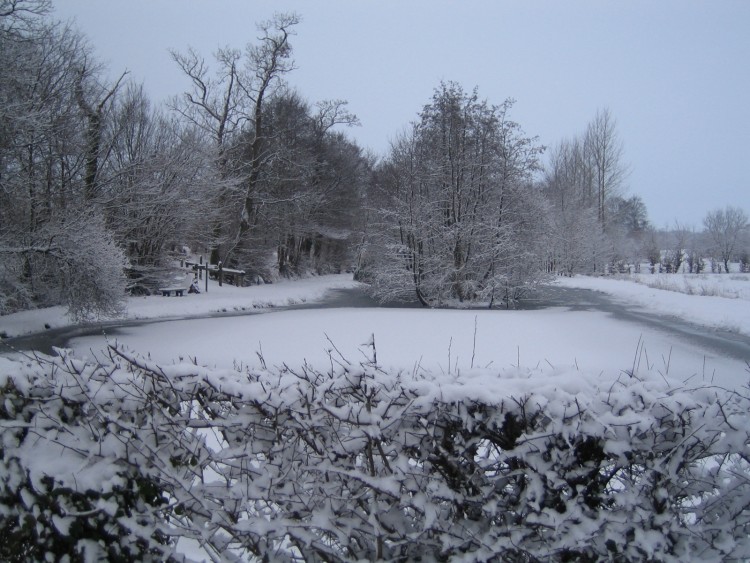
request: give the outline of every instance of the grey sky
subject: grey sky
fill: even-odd
[[[349,133],[364,146],[384,155],[390,140],[414,119],[441,80],[455,80],[468,89],[478,86],[481,96],[496,104],[511,96],[517,100],[511,115],[529,135],[539,135],[541,143],[551,147],[561,139],[580,134],[599,108],[608,107],[617,121],[631,173],[628,180],[629,194],[639,194],[646,202],[652,222],[658,227],[671,226],[675,220],[700,228],[706,210],[731,204],[750,212],[750,1],[702,1],[678,0],[610,2],[601,1],[407,0],[55,0],[57,18],[76,20],[78,28],[88,36],[98,57],[109,64],[113,76],[128,68],[156,103],[182,91],[186,85],[166,49],[184,50],[190,44],[208,57],[218,46],[242,47],[257,36],[255,23],[269,18],[274,11],[297,11],[303,18],[293,42],[297,68],[288,79],[309,100],[346,98],[363,124]]]

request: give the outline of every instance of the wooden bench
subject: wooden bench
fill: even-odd
[[[181,297],[185,294],[183,293],[188,290],[188,288],[182,287],[167,287],[159,289],[163,296],[169,297],[173,291],[175,295]]]

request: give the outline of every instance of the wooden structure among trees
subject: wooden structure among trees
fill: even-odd
[[[244,283],[245,270],[226,268],[219,261],[219,264],[205,264],[201,262],[197,262],[186,260],[184,262],[185,267],[191,269],[199,274],[199,278],[202,280],[203,272],[207,271],[208,275],[218,280],[220,286],[225,282],[229,283],[238,287],[242,287]]]

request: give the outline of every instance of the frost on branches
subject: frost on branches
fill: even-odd
[[[2,440],[0,452],[0,559],[33,560],[69,555],[73,559],[181,560],[179,538],[189,538],[205,556],[217,561],[241,559],[335,561],[363,559],[501,561],[572,560],[665,561],[743,559],[750,557],[748,444],[750,395],[709,386],[687,387],[649,372],[594,376],[573,371],[512,369],[423,376],[385,371],[373,361],[353,364],[332,351],[330,369],[321,372],[311,366],[241,371],[213,370],[186,363],[160,367],[113,346],[108,358],[90,364],[65,355],[0,361]]]

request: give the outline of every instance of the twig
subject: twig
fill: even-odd
[[[672,347],[670,346],[669,354],[666,362],[665,363],[665,374],[669,375],[669,372],[671,361]],[[664,363],[664,359],[662,355],[663,364]]]
[[[630,373],[631,376],[635,376],[637,363],[639,364],[638,358],[639,356],[639,352],[642,348],[642,333],[639,337],[634,356],[633,363]]]
[[[264,357],[262,349],[262,344],[259,340],[258,347],[258,351],[256,351],[256,354],[259,359],[261,363],[261,365],[264,370],[267,369],[266,363]]]
[[[474,323],[473,344],[472,354],[471,361],[471,366],[470,366],[473,370],[474,364],[476,347],[477,325],[477,316],[475,315]]]
[[[352,365],[343,355],[338,349],[336,346],[327,334],[328,333],[324,333],[326,339],[339,356],[343,362],[347,365],[351,366]]]

